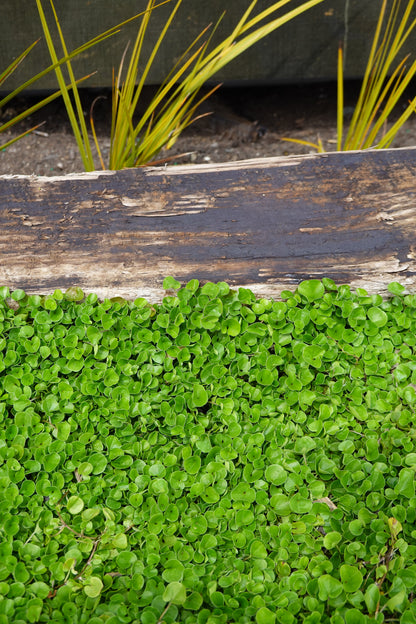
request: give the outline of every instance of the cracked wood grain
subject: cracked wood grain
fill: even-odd
[[[41,294],[75,285],[104,297],[120,295],[131,299],[142,295],[157,302],[163,295],[162,282],[165,275],[173,275],[183,283],[194,277],[204,281],[226,281],[233,287],[249,287],[259,296],[278,296],[283,288],[294,288],[303,279],[329,277],[336,281],[383,294],[389,281],[399,281],[414,292],[416,284],[416,148],[398,150],[350,152],[283,158],[271,158],[219,164],[138,169],[46,178],[31,176],[0,176],[0,284]]]

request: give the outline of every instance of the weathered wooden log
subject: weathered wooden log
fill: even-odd
[[[0,284],[40,294],[75,286],[103,297],[120,295],[131,299],[142,295],[156,301],[163,297],[162,282],[165,275],[174,275],[181,283],[197,277],[201,281],[227,281],[232,287],[247,286],[260,296],[278,296],[283,288],[293,288],[303,279],[326,277],[382,294],[390,281],[399,281],[413,292],[416,285],[416,149],[350,152],[282,158],[272,158],[217,164],[139,169],[55,177],[0,176]]]

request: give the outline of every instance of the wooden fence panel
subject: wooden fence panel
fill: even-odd
[[[326,0],[284,25],[221,71],[217,77],[219,81],[277,83],[335,79],[336,75],[338,42],[344,43],[346,77],[360,77],[363,73],[377,19],[380,3],[373,0]],[[172,62],[178,59],[192,40],[210,23],[216,23],[225,8],[226,13],[216,33],[216,39],[227,37],[249,4],[249,0],[208,0],[184,0],[155,61],[147,83],[160,84],[172,67]],[[69,51],[81,45],[98,34],[145,9],[148,0],[125,0],[118,2],[111,0],[54,0]],[[0,19],[3,26],[0,41],[0,70],[4,68],[31,43],[39,38],[44,38],[35,2],[26,0],[1,0]],[[110,87],[112,82],[112,68],[118,66],[127,42],[134,40],[137,30],[137,23],[132,23],[115,36],[94,48],[74,62],[77,78],[98,71],[85,85],[99,87]],[[50,64],[45,42],[41,40],[14,75],[8,79],[3,88],[12,90]],[[173,2],[155,10],[144,47],[144,59],[148,56],[156,39],[174,4]],[[35,89],[56,89],[56,78],[52,72],[35,85]],[[305,0],[293,0],[278,13],[283,13],[301,4]],[[416,37],[412,35],[403,54],[414,49]],[[263,0],[258,3],[258,10],[272,5],[275,0]],[[53,19],[47,1],[41,4],[53,25]]]

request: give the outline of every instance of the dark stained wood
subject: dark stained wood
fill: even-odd
[[[416,148],[276,158],[207,165],[149,168],[58,177],[0,176],[0,284],[40,294],[75,286],[103,297],[119,295],[132,299],[141,295],[156,301],[161,299],[163,277],[172,275],[182,282],[197,278],[202,281],[226,281],[233,287],[248,286],[260,296],[278,296],[283,288],[294,288],[301,280],[326,277],[374,292],[385,293],[389,281],[399,281],[414,293],[416,284]]]

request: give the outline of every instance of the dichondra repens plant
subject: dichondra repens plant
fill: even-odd
[[[283,291],[279,301],[258,299],[247,289],[232,290],[226,283],[200,285],[196,279],[182,286],[172,278],[165,278],[168,293],[161,304],[115,299],[100,301],[76,288],[42,297],[0,288],[0,623],[39,622],[89,624],[297,624],[367,624],[390,622],[405,624],[416,622],[416,496],[415,492],[416,440],[414,413],[416,402],[416,298],[395,282],[389,285],[390,299],[335,284],[330,279],[302,281],[295,292]]]

